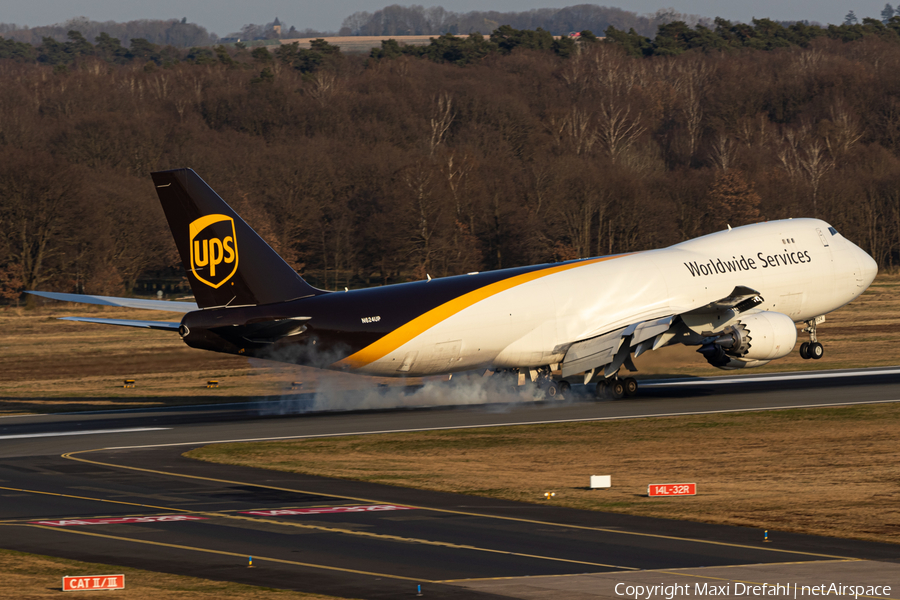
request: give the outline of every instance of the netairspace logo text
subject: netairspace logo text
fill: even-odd
[[[863,585],[846,585],[839,583],[812,585],[790,584],[749,584],[737,582],[722,584],[702,583],[686,584],[632,585],[618,582],[615,587],[615,595],[637,600],[651,600],[664,598],[670,600],[682,596],[704,597],[709,596],[776,596],[792,598],[827,596],[843,596],[857,599],[861,596],[890,596],[891,586]]]

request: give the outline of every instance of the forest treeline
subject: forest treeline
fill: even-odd
[[[692,25],[709,21],[698,16],[678,13],[671,9],[662,9],[651,15],[641,15],[624,9],[587,4],[558,8],[537,9],[520,12],[474,11],[463,13],[445,10],[442,6],[424,7],[420,5],[402,6],[394,4],[372,12],[356,12],[344,19],[340,31],[319,31],[282,23],[276,19],[264,24],[245,24],[238,31],[221,36],[225,38],[239,38],[244,41],[263,39],[344,36],[386,36],[488,33],[504,24],[517,29],[544,29],[557,36],[588,29],[599,33],[611,25],[626,31],[632,28],[641,35],[652,35],[660,24],[682,21]],[[101,22],[79,17],[59,24],[35,27],[25,27],[10,23],[0,23],[0,37],[37,46],[47,37],[59,42],[65,42],[70,31],[76,31],[90,41],[103,33],[118,39],[127,47],[132,39],[139,38],[154,44],[178,47],[206,46],[219,42],[219,36],[185,19],[152,20],[144,19],[120,23],[111,21]],[[276,21],[281,28],[275,31]]]
[[[170,61],[119,57],[74,36],[70,62],[55,67],[33,59],[0,59],[0,289],[11,302],[26,288],[116,295],[131,292],[140,279],[178,270],[179,261],[148,173],[154,170],[192,166],[293,266],[317,285],[329,288],[354,287],[659,247],[732,226],[764,220],[809,216],[821,217],[873,255],[882,267],[896,267],[900,254],[900,45],[888,33],[865,35],[851,42],[829,35],[771,50],[698,48],[636,55],[625,43],[579,43],[568,55],[541,47],[544,34],[506,28],[487,37],[453,38],[490,46],[478,60],[458,61],[447,41],[447,55],[345,55],[335,46],[319,41],[309,50],[286,44],[275,53],[242,47],[185,50]]]
[[[372,12],[356,12],[344,19],[339,35],[382,36],[427,35],[486,33],[494,30],[503,25],[507,25],[515,29],[534,30],[539,28],[558,36],[587,29],[596,32],[601,32],[612,26],[625,30],[634,29],[638,34],[652,36],[659,25],[679,21],[692,25],[709,21],[697,15],[680,14],[671,9],[661,9],[650,15],[642,15],[619,8],[587,4],[574,5],[562,8],[544,8],[518,12],[474,11],[463,13],[445,10],[442,6],[424,7],[420,5],[402,6],[394,4]]]
[[[123,22],[108,21],[102,22],[94,21],[81,16],[59,24],[35,27],[22,27],[9,23],[0,23],[0,36],[13,41],[38,46],[47,38],[64,43],[70,31],[77,31],[89,41],[104,33],[128,46],[132,39],[141,38],[155,45],[185,47],[209,45],[217,41],[217,37],[195,23],[188,23],[186,19],[151,20],[145,19]]]

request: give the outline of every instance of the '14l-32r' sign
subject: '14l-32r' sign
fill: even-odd
[[[648,487],[648,496],[652,497],[659,496],[671,496],[696,495],[696,483],[676,483],[674,484],[650,484]]]

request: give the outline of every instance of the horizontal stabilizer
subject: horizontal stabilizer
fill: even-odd
[[[197,304],[193,302],[182,302],[133,298],[123,298],[78,294],[35,291],[27,291],[26,293],[54,300],[110,306],[164,311],[185,313],[198,310]]]
[[[63,317],[59,319],[61,320],[123,326],[172,331],[177,331],[180,326],[180,322],[147,321],[137,320],[108,319],[98,318],[74,317]]]

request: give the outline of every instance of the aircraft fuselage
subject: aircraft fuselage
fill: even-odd
[[[192,347],[383,376],[418,376],[485,368],[518,368],[561,363],[572,343],[639,322],[685,313],[728,295],[738,285],[757,290],[763,301],[755,310],[778,312],[799,323],[838,309],[865,291],[878,270],[871,257],[820,220],[794,219],[755,224],[712,234],[658,250],[449,277],[345,292],[334,292],[276,304],[228,308],[211,308],[187,313],[182,321],[184,341]],[[273,320],[296,320],[297,331],[270,341],[253,324]]]

